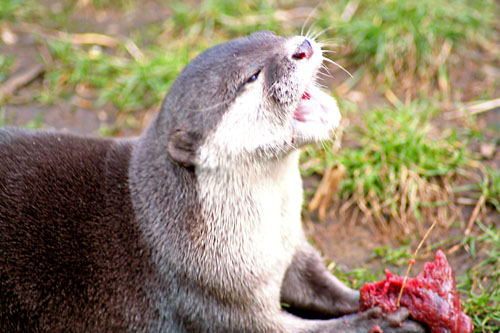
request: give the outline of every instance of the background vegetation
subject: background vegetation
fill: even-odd
[[[147,124],[173,80],[187,63],[204,49],[223,41],[263,29],[271,30],[283,35],[306,33],[327,44],[326,55],[341,66],[328,63],[329,72],[322,85],[339,99],[344,118],[343,130],[334,142],[303,149],[302,162],[307,196],[304,220],[310,238],[330,261],[330,268],[352,285],[360,287],[363,282],[381,278],[386,267],[402,274],[416,245],[432,222],[438,223],[420,253],[417,262],[430,261],[438,247],[445,251],[455,271],[465,310],[473,318],[476,332],[500,332],[500,158],[500,20],[500,4],[492,0],[342,0],[318,2],[310,0],[250,1],[56,0],[0,0],[0,126],[19,125],[35,128],[54,128],[116,136],[136,134]],[[339,66],[353,74],[349,77]]]

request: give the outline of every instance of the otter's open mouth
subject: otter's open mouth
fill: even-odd
[[[298,106],[294,113],[294,119],[299,122],[313,122],[331,126],[335,126],[339,119],[339,116],[336,102],[334,98],[328,95],[315,86],[310,86],[305,91],[302,96]]]

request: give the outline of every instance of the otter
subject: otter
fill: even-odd
[[[284,38],[269,32],[260,32],[207,49],[182,71],[164,99],[159,113],[138,138],[114,139],[8,128],[0,129],[0,328],[1,332],[62,331],[90,332],[107,331],[161,332],[368,332],[376,326],[384,332],[424,332],[419,324],[407,319],[408,311],[403,308],[392,314],[383,314],[378,307],[359,314],[359,292],[346,286],[326,269],[319,254],[307,241],[301,226],[302,185],[298,167],[299,147],[330,138],[341,118],[335,100],[319,89],[315,81],[322,58],[321,45],[303,36]]]

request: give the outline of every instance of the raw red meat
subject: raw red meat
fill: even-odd
[[[408,308],[411,317],[415,320],[427,324],[432,333],[468,333],[473,331],[472,319],[461,311],[461,302],[456,289],[456,284],[453,272],[443,252],[438,249],[434,262],[428,262],[424,264],[424,269],[416,278],[408,278],[399,304]],[[364,311],[375,306],[380,306],[384,312],[394,312],[397,308],[396,304],[404,277],[396,276],[386,269],[386,280],[366,284],[361,290],[360,310]]]

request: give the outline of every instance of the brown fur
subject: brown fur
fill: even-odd
[[[122,317],[128,302],[134,299],[137,304],[143,303],[144,293],[140,285],[152,271],[149,250],[145,245],[135,223],[127,184],[122,181],[127,178],[131,144],[116,144],[111,140],[83,138],[70,135],[38,133],[2,129],[0,133],[0,268],[0,323],[3,331],[15,331],[46,330],[96,331],[105,323],[109,328],[124,329],[130,319]],[[145,306],[137,312],[143,317],[153,316]]]
[[[309,245],[301,228],[300,213],[302,194],[297,145],[326,139],[338,121],[336,103],[332,98],[314,88],[312,81],[322,59],[320,47],[313,42],[310,52],[316,54],[308,60],[292,56],[305,45],[305,37],[282,38],[268,32],[261,32],[208,49],[188,65],[167,94],[159,114],[138,139],[114,140],[17,129],[0,129],[0,332],[97,332],[101,331],[168,332],[323,332],[368,333],[375,324],[386,332],[422,332],[422,327],[406,319],[409,313],[403,309],[394,314],[383,316],[378,308],[357,315],[359,293],[345,286],[325,268],[317,251]],[[314,121],[300,122],[293,117],[306,88],[321,100],[321,107],[309,115]],[[280,301],[288,303],[299,313],[317,318],[309,320],[282,310]]]

